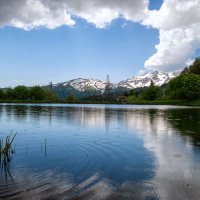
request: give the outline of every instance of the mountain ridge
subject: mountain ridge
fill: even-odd
[[[174,78],[180,74],[180,72],[179,71],[173,72],[161,72],[155,71],[153,72],[145,73],[143,74],[134,76],[125,80],[123,80],[117,83],[114,83],[110,82],[110,83],[113,88],[122,87],[129,89],[141,88],[142,87],[148,87],[150,84],[152,80],[156,86],[160,86],[167,83],[173,78]],[[104,91],[105,88],[108,83],[109,82],[93,78],[75,78],[77,79],[72,79],[68,81],[57,83],[52,85],[53,87],[62,86],[70,86],[77,90],[82,91],[83,91],[89,87],[97,90]]]
[[[98,96],[103,94],[107,85],[111,88],[113,93],[118,94],[122,94],[127,91],[131,89],[135,89],[143,87],[148,87],[151,83],[151,81],[153,81],[155,85],[160,86],[167,83],[173,78],[179,75],[180,73],[179,71],[175,72],[163,72],[153,71],[155,72],[151,72],[140,75],[134,76],[125,80],[121,81],[117,83],[114,83],[93,78],[79,78],[59,83],[53,84],[52,83],[51,88],[59,97],[64,98],[69,95],[74,95],[74,96],[79,98],[83,98],[91,96]],[[48,87],[50,86],[46,86],[44,87]]]
[[[180,71],[170,72],[163,72],[153,71],[155,72],[145,73],[140,75],[134,76],[124,81],[119,82],[118,85],[121,86],[125,87],[129,89],[133,89],[137,88],[146,87],[150,86],[152,80],[156,86],[160,86],[167,83],[172,79],[179,75],[180,73]]]

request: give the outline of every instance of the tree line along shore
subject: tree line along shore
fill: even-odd
[[[76,97],[72,94],[70,94],[64,98],[59,98],[59,95],[49,87],[42,87],[38,86],[30,87],[23,86],[21,85],[14,88],[8,88],[0,89],[0,102],[3,103],[97,103],[95,104],[101,103],[116,104],[114,103],[127,104],[156,104],[160,105],[164,104],[179,105],[187,105],[200,106],[200,57],[197,57],[191,65],[187,67],[181,72],[179,76],[171,80],[167,84],[160,86],[155,86],[152,80],[149,87],[140,88],[128,90],[122,94],[118,95],[112,93],[108,94],[104,94],[97,96],[90,96],[86,98],[80,99]]]

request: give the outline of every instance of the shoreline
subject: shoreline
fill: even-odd
[[[0,100],[0,103],[4,103],[20,104],[95,104],[104,104],[123,105],[166,105],[185,106],[192,106],[190,107],[196,106],[200,106],[200,99],[191,101],[187,100],[164,100],[146,101],[136,101],[118,102],[106,101],[98,102],[90,101],[78,102],[74,102],[58,101],[32,101],[14,100]]]

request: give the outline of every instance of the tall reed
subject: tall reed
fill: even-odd
[[[11,161],[12,157],[12,154],[16,153],[15,152],[15,147],[13,147],[13,142],[17,134],[16,132],[12,137],[12,132],[7,136],[6,137],[4,142],[3,138],[0,138],[0,161],[1,165],[3,164],[7,164]]]

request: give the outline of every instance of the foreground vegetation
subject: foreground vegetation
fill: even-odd
[[[2,168],[8,165],[12,158],[12,154],[16,153],[15,152],[15,148],[12,145],[14,140],[16,136],[16,132],[14,135],[15,136],[11,136],[12,133],[7,136],[6,136],[5,140],[2,138],[0,138],[0,160],[1,168]]]
[[[194,63],[187,67],[181,72],[179,76],[171,80],[168,84],[160,86],[155,86],[153,82],[151,82],[150,86],[145,88],[134,89],[126,92],[120,95],[112,94],[105,94],[97,96],[90,96],[84,99],[79,99],[71,94],[67,96],[63,99],[59,98],[55,92],[53,91],[52,87],[45,87],[35,86],[29,88],[25,86],[18,86],[14,88],[0,89],[0,102],[5,103],[78,103],[109,104],[117,104],[121,103],[125,104],[139,104],[178,105],[185,105],[200,106],[200,57],[194,61]]]

